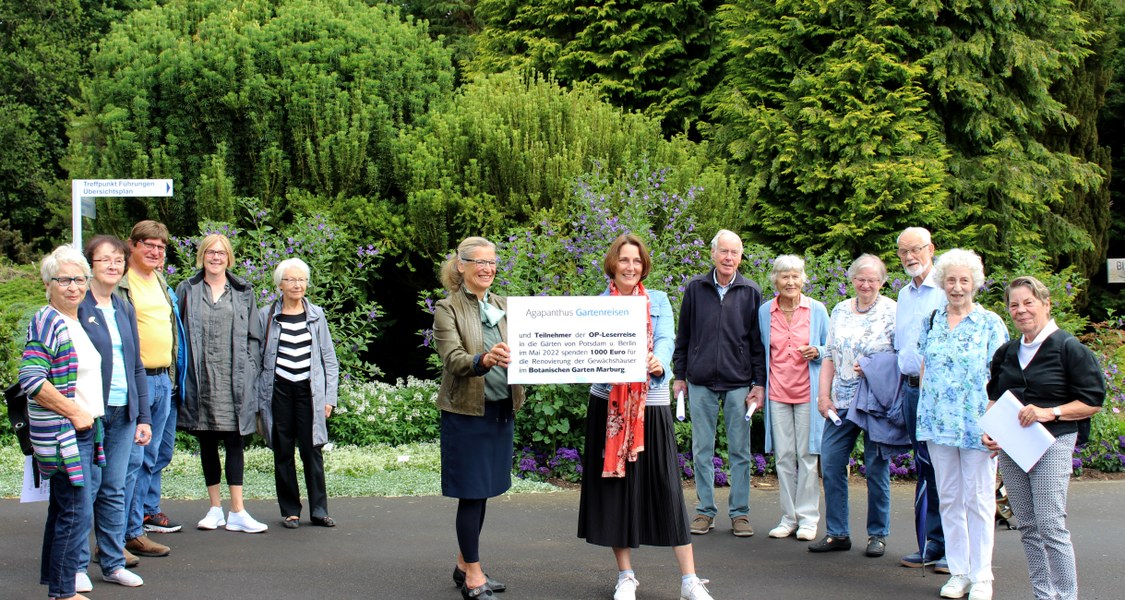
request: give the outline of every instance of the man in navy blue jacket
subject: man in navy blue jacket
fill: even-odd
[[[747,537],[754,535],[749,519],[750,461],[750,423],[744,417],[750,404],[763,404],[765,373],[765,357],[757,321],[762,295],[759,285],[738,273],[743,251],[741,238],[731,230],[720,230],[711,242],[714,269],[693,278],[686,285],[681,306],[673,360],[674,383],[672,392],[677,396],[686,390],[689,401],[692,427],[692,446],[698,502],[691,526],[692,534],[707,534],[713,527],[717,510],[714,498],[714,451],[718,414],[721,406],[725,416],[731,476],[728,509],[734,536]]]

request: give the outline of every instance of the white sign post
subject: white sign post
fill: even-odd
[[[619,383],[644,381],[647,377],[647,310],[645,297],[628,296],[566,296],[562,297],[511,297],[507,299],[508,344],[512,352],[512,360],[508,370],[508,382],[513,384],[584,383]]]
[[[83,211],[83,198],[112,197],[116,198],[137,197],[173,197],[173,179],[80,179],[72,181],[72,236],[74,247],[82,249],[81,220],[84,213],[93,218],[93,202],[89,203],[89,210]]]
[[[1125,283],[1125,258],[1120,258],[1112,259],[1113,258],[1107,260],[1107,283]]]

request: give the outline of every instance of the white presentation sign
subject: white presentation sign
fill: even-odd
[[[512,361],[508,371],[508,382],[513,384],[586,383],[619,383],[644,381],[647,377],[647,307],[645,298],[629,296],[567,296],[563,297],[508,297],[507,304],[508,343],[512,351]]]
[[[72,223],[73,243],[76,248],[81,248],[82,241],[81,232],[81,218],[83,215],[94,219],[94,203],[85,199],[104,197],[124,198],[131,197],[173,197],[173,179],[77,179],[72,181]]]

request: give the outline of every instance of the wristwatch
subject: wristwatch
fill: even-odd
[[[1052,410],[1052,412],[1054,416],[1054,421],[1059,421],[1061,417],[1061,408],[1056,406]]]

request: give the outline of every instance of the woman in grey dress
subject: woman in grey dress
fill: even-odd
[[[229,271],[234,262],[234,253],[229,240],[221,234],[210,234],[198,246],[196,264],[200,271],[177,286],[177,295],[184,326],[187,351],[187,363],[183,400],[179,410],[177,427],[190,432],[199,439],[201,460],[210,504],[209,512],[196,526],[209,531],[224,525],[227,530],[254,533],[264,532],[268,526],[252,518],[243,505],[243,436],[255,433],[257,411],[253,388],[260,366],[261,330],[252,286]],[[231,503],[229,514],[224,518],[220,494],[221,468],[218,450],[220,442],[224,445],[226,457],[225,468]]]

